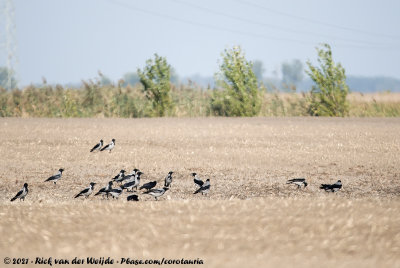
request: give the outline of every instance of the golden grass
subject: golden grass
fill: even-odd
[[[48,85],[42,85],[41,87],[29,86],[21,90],[6,91],[0,88],[0,117],[14,117],[33,118],[37,117],[72,118],[94,117],[99,118],[107,117],[122,118],[140,118],[154,116],[151,101],[147,99],[140,85],[121,88],[114,86],[103,86],[89,81],[84,83],[84,89],[64,88],[60,86],[53,87]],[[349,94],[347,98],[349,102],[349,117],[400,117],[400,93],[383,92],[363,94],[355,92]],[[211,107],[211,97],[214,90],[201,88],[191,85],[181,85],[178,87],[172,86],[171,95],[175,108],[168,112],[168,116],[181,117],[201,117],[213,115]],[[308,116],[309,100],[308,93],[299,93],[293,92],[287,93],[271,91],[261,91],[261,109],[258,116]]]
[[[208,267],[400,267],[400,182],[399,177],[400,119],[308,118],[271,118],[121,119],[0,119],[0,238],[0,267],[4,257],[47,257],[70,258],[91,256],[145,258],[202,258]],[[141,202],[127,203],[125,194],[118,200],[108,201],[93,197],[86,200],[74,200],[73,196],[92,181],[98,182],[97,190],[122,168],[132,170],[135,166],[144,171],[143,182],[155,179],[161,182],[169,170],[176,171],[171,190],[157,202],[149,196],[140,196]],[[210,196],[195,196],[190,172],[198,172],[202,178],[210,178],[212,185]],[[90,154],[89,150],[101,137],[107,142],[112,138],[116,138],[116,149],[111,153]],[[321,192],[317,186],[324,182],[334,182],[340,178],[344,185],[342,191],[332,194]],[[31,187],[25,202],[8,202],[26,180]],[[300,190],[284,183],[287,179],[304,175],[310,183],[309,187]],[[63,179],[56,185],[42,182],[60,167],[65,168]]]

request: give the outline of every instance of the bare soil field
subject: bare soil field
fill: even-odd
[[[46,267],[32,263],[36,257],[67,259],[93,257],[144,259],[201,259],[207,267],[400,267],[400,118],[173,118],[151,119],[40,119],[1,118],[0,124],[0,267]],[[129,171],[138,167],[143,173],[141,183],[157,180],[160,187],[169,170],[175,171],[171,189],[157,201],[146,195],[139,195],[140,202],[126,202],[126,192],[117,200],[91,196],[87,199],[73,199],[75,195],[92,181],[97,183],[95,190],[100,189],[122,169]],[[202,179],[211,178],[211,190],[208,196],[192,195],[196,189],[191,174],[196,171]],[[116,138],[116,146],[112,152],[90,153],[90,149],[101,139],[107,143]],[[339,178],[344,186],[338,193],[327,193],[319,189],[320,183],[335,183]],[[24,182],[28,182],[30,191],[25,201],[9,201],[20,190]],[[300,189],[293,185],[286,185],[287,179],[304,176],[309,183],[308,187]],[[56,185],[44,181],[60,168],[65,168],[62,179]],[[30,258],[27,265],[5,265],[2,260],[6,258]],[[122,267],[127,265],[114,263],[113,267]]]

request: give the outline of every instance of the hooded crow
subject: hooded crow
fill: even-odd
[[[106,195],[108,199],[109,192],[112,187],[113,182],[111,181],[109,181],[107,185],[99,190],[95,195],[95,196],[100,195],[102,195],[104,197]]]
[[[127,184],[127,182],[131,182],[135,180],[135,177],[139,170],[135,168],[132,172],[133,173],[128,174],[123,176],[117,180],[116,181],[121,183],[125,181]]]
[[[341,189],[342,187],[341,179],[340,181],[339,179],[336,183],[332,184],[321,184],[320,189],[323,189],[328,192],[331,191],[331,192],[335,192]]]
[[[204,183],[201,179],[198,178],[197,173],[192,173],[192,175],[194,179],[194,183],[198,185],[200,187],[202,187]]]
[[[140,190],[142,189],[149,190],[155,187],[157,183],[156,181],[151,181],[153,182],[149,182],[147,183],[142,185],[139,189]]]
[[[90,151],[91,152],[96,151],[100,151],[103,145],[103,140],[101,139],[99,143],[94,146]]]
[[[114,198],[118,199],[118,198],[121,194],[123,191],[124,190],[120,187],[117,188],[113,189],[112,188],[109,192],[109,193],[113,198],[114,200]]]
[[[127,197],[127,201],[139,201],[138,197],[139,196],[134,194],[132,195],[131,195]]]
[[[125,170],[120,170],[119,174],[115,176],[112,180],[117,182],[124,177],[125,177]]]
[[[94,186],[97,183],[91,182],[89,186],[90,187],[88,187],[83,190],[78,194],[74,197],[77,198],[81,196],[85,196],[87,199],[92,192],[93,192]]]
[[[209,192],[210,188],[210,179],[207,179],[206,182],[203,183],[201,187],[194,192],[194,194],[196,194],[200,192],[202,193],[202,195],[206,194],[206,196]]]
[[[166,177],[165,178],[165,182],[164,187],[168,187],[169,188],[172,182],[172,177],[173,171],[170,171]]]
[[[112,139],[111,143],[110,143],[102,148],[100,151],[109,150],[110,154],[115,145],[115,139]]]
[[[28,184],[26,183],[24,183],[23,187],[10,201],[12,202],[17,199],[19,198],[21,201],[21,198],[24,202],[25,197],[28,193]]]
[[[54,175],[50,177],[46,180],[45,181],[45,182],[49,181],[53,181],[55,185],[56,183],[60,178],[61,180],[62,172],[65,170],[61,168],[60,168],[57,174]]]
[[[306,182],[305,178],[293,178],[295,179],[291,179],[287,181],[287,184],[293,184],[297,185],[298,189],[303,185],[304,185],[304,188],[307,187],[308,183]]]
[[[139,171],[138,171],[136,175],[134,176],[134,180],[127,182],[120,187],[123,189],[127,189],[127,191],[134,191],[132,190],[135,186],[136,191],[140,183],[140,175],[144,174],[143,173]]]
[[[156,198],[155,199],[157,202],[158,200],[157,198],[161,196],[168,190],[170,189],[168,187],[164,187],[161,189],[150,189],[149,191],[145,192],[144,193],[144,194],[148,194]]]

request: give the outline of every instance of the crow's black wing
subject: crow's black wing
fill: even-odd
[[[104,188],[106,187],[102,188],[94,195],[96,196],[105,192],[106,192],[106,188]]]
[[[95,145],[90,151],[91,152],[92,152],[100,147],[102,145],[99,143]]]
[[[157,183],[156,181],[151,181],[153,182],[149,182],[147,183],[142,185],[139,189],[139,190],[144,189],[149,190],[155,187]]]
[[[201,180],[197,180],[199,179],[194,178],[194,183],[200,186],[200,187],[203,186],[204,182]]]
[[[109,144],[105,146],[99,151],[103,151],[107,149],[110,145],[111,144]]]
[[[14,197],[10,200],[13,201],[20,197],[22,195],[23,191],[23,189],[19,191],[15,196],[16,197]]]
[[[60,176],[60,174],[55,174],[57,175],[54,175],[50,177],[46,180],[45,181],[45,182],[48,181],[54,180],[59,178]]]
[[[75,196],[75,198],[76,198],[88,192],[89,190],[89,188],[85,188],[85,189],[80,192],[80,193]]]
[[[295,179],[291,179],[287,181],[288,183],[299,182],[304,182],[305,180],[305,178],[293,178]]]

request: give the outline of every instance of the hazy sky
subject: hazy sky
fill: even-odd
[[[271,76],[277,69],[280,73],[281,62],[295,59],[316,61],[316,46],[323,41],[331,44],[335,61],[341,61],[349,75],[375,76],[382,75],[400,78],[400,1],[311,0],[301,1],[289,0],[273,1],[251,0],[156,0],[140,1],[118,0],[14,0],[19,63],[18,68],[21,85],[40,82],[44,76],[51,83],[78,82],[82,79],[96,78],[98,69],[113,80],[121,78],[125,72],[133,71],[144,66],[146,59],[153,57],[154,52],[165,57],[181,77],[196,74],[207,76],[212,75],[218,70],[218,61],[223,50],[234,45],[241,45],[249,60],[262,60],[267,71],[264,75]]]

